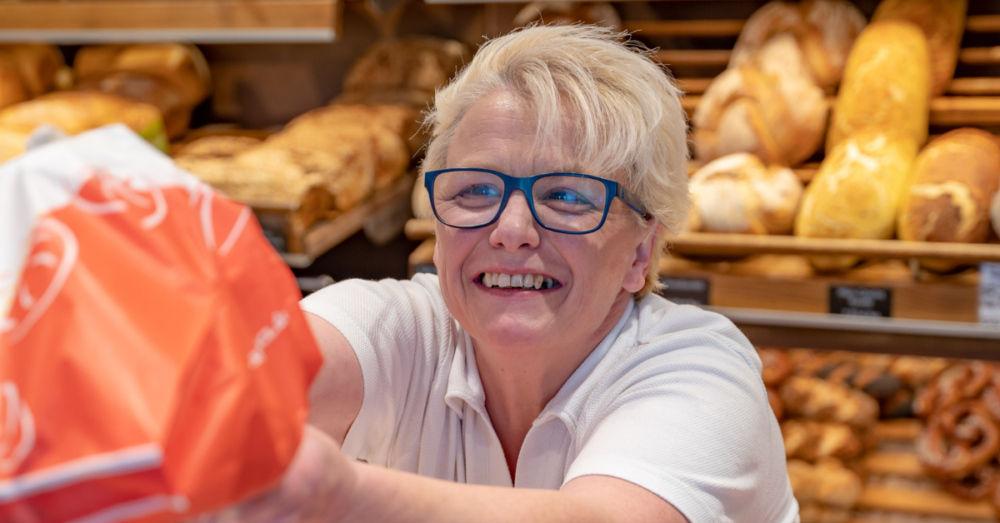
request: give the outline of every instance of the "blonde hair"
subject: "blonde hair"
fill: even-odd
[[[622,173],[625,186],[638,195],[649,211],[668,232],[675,232],[686,217],[690,203],[688,192],[686,122],[679,91],[669,74],[652,59],[652,52],[622,35],[596,25],[537,25],[519,29],[485,43],[472,60],[448,85],[436,93],[434,107],[428,112],[424,125],[430,129],[431,139],[420,173],[445,168],[449,145],[465,112],[480,98],[499,90],[509,90],[521,96],[539,114],[537,141],[557,140],[565,115],[572,115],[576,121],[579,163],[599,173]],[[661,230],[644,287],[637,295],[637,299],[659,288],[658,264],[667,239]]]

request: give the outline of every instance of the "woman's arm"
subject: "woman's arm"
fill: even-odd
[[[684,516],[666,501],[637,485],[609,476],[584,476],[571,481],[560,491],[508,488],[459,484],[349,461],[330,437],[310,426],[296,456],[281,484],[275,489],[228,512],[221,520],[228,522],[256,523],[427,522],[533,522],[686,523]]]
[[[361,367],[356,355],[348,342],[340,332],[326,320],[309,312],[304,312],[308,323],[324,357],[324,362],[311,387],[309,396],[310,410],[309,423],[331,436],[338,445],[342,445],[347,433],[361,409],[364,389]]]

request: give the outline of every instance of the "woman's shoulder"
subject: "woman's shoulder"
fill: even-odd
[[[633,329],[634,343],[638,350],[633,352],[636,356],[649,358],[659,356],[665,356],[672,360],[699,360],[707,358],[720,363],[729,361],[758,377],[761,371],[761,362],[750,342],[731,320],[721,314],[693,305],[676,304],[658,295],[648,295],[638,302],[633,313]]]

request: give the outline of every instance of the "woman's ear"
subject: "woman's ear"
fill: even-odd
[[[639,292],[646,285],[646,277],[650,269],[650,263],[652,258],[652,254],[657,244],[657,239],[660,232],[659,222],[655,218],[648,221],[647,225],[643,229],[642,239],[636,247],[634,260],[624,280],[623,287],[626,291],[633,293]]]

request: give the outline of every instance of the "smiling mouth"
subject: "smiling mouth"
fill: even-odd
[[[492,273],[487,272],[480,275],[475,281],[483,285],[488,288],[504,288],[528,290],[547,290],[556,288],[562,286],[559,282],[551,278],[533,274],[516,274]]]

